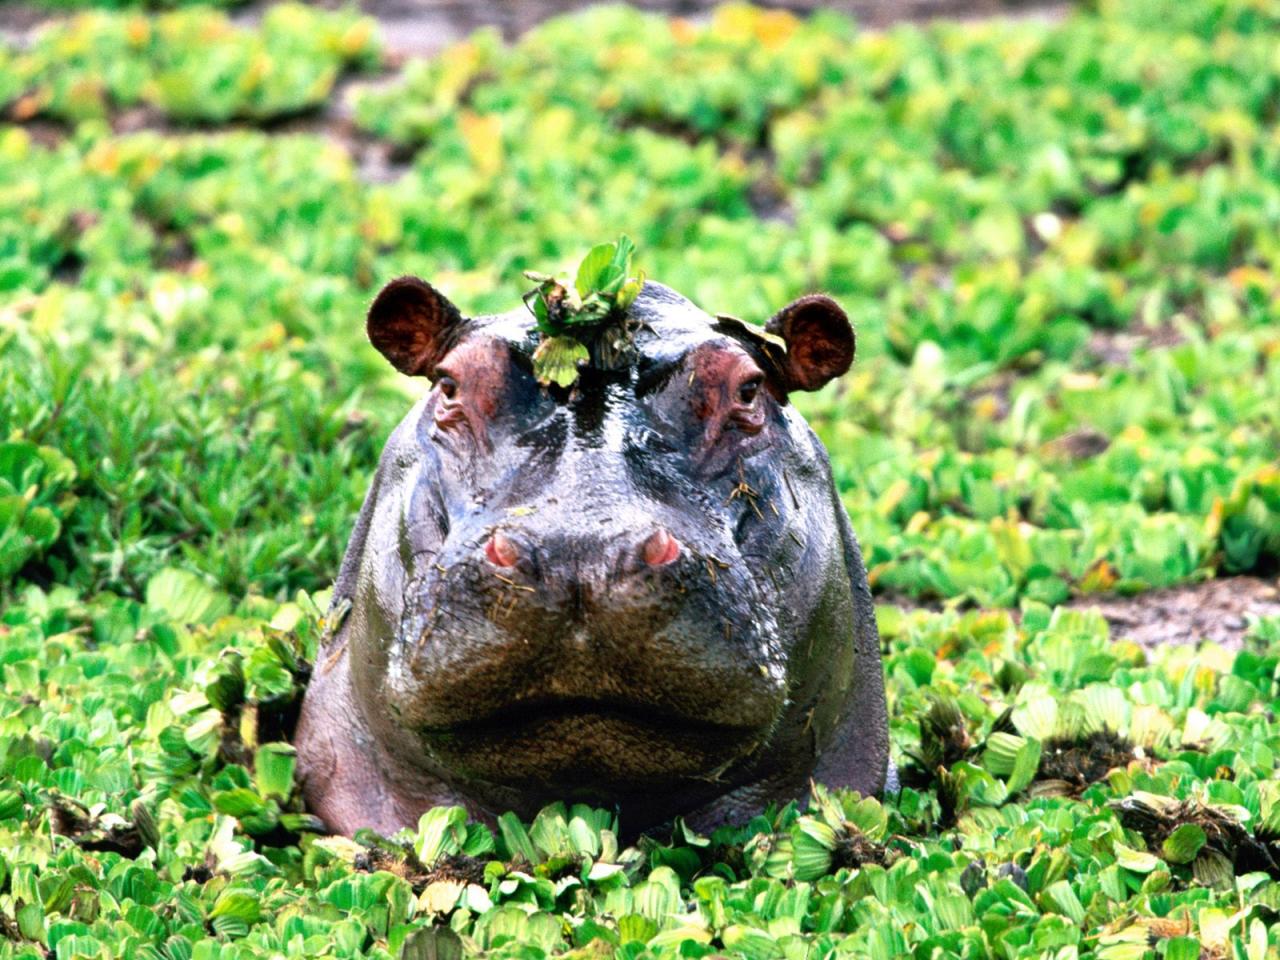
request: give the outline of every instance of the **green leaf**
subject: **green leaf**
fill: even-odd
[[[645,281],[645,276],[643,272],[625,281],[619,289],[614,301],[617,311],[624,312],[628,310],[642,291]]]
[[[435,807],[428,810],[420,817],[414,848],[419,859],[424,865],[431,866],[442,857],[459,853],[467,839],[467,810],[459,805],[445,807]]]
[[[1045,889],[1044,898],[1055,911],[1067,917],[1076,925],[1083,923],[1085,916],[1085,911],[1075,891],[1068,881],[1061,879]]]
[[[806,881],[814,880],[829,873],[837,843],[836,832],[831,826],[812,817],[801,817],[792,829],[792,853],[794,874],[797,880]]]
[[[618,245],[612,243],[602,243],[592,248],[580,263],[575,280],[575,287],[580,297],[584,300],[599,288],[599,281],[603,273],[614,260]]]
[[[281,742],[264,744],[258,748],[254,758],[255,772],[255,782],[260,793],[266,797],[274,797],[282,801],[287,799],[293,791],[296,760],[296,749],[290,744]]]
[[[1136,850],[1116,841],[1114,848],[1117,863],[1122,867],[1133,872],[1147,874],[1161,866],[1161,859],[1148,852]]]
[[[1016,764],[1019,752],[1027,742],[1026,738],[1002,731],[991,733],[986,742],[983,757],[983,765],[992,774],[999,777],[1008,777],[1013,771]]]
[[[535,817],[529,829],[529,837],[541,855],[541,859],[546,860],[573,854],[572,841],[564,804],[556,803],[542,809]]]
[[[536,865],[541,859],[524,825],[513,813],[507,812],[498,817],[498,824],[501,837],[509,859],[519,858],[531,865]]]
[[[16,909],[16,921],[19,932],[24,939],[35,942],[44,942],[46,938],[46,930],[44,910],[39,903],[28,903]]]
[[[536,378],[543,386],[553,383],[562,388],[567,388],[577,381],[579,364],[589,360],[589,353],[586,347],[573,338],[565,336],[544,338],[533,354],[533,370]]]
[[[464,955],[462,940],[450,927],[429,926],[420,928],[412,933],[404,940],[399,953],[399,960],[461,960]]]
[[[47,507],[37,506],[29,508],[23,522],[23,533],[30,538],[37,551],[44,551],[57,540],[61,531],[61,524],[55,513]]]
[[[1207,841],[1206,833],[1199,825],[1192,823],[1184,823],[1179,826],[1167,837],[1162,846],[1163,856],[1169,863],[1186,864],[1193,861]]]
[[[785,955],[776,940],[765,932],[748,926],[734,924],[725,928],[721,936],[726,948],[747,960],[778,960]]]
[[[265,804],[261,797],[252,790],[240,786],[234,789],[215,792],[212,797],[214,808],[220,812],[238,818],[261,815],[265,809]]]
[[[178,624],[209,624],[230,612],[231,606],[229,598],[224,594],[212,588],[199,576],[184,570],[173,568],[167,568],[158,572],[148,581],[146,589],[146,601],[148,606],[168,619]]]
[[[640,914],[632,913],[619,917],[617,922],[619,935],[623,944],[630,942],[648,942],[658,931],[658,927],[654,920]]]
[[[1165,942],[1164,960],[1200,960],[1202,953],[1202,947],[1198,938],[1187,936],[1171,938]],[[1146,944],[1142,944],[1145,953]]]
[[[573,852],[578,856],[593,858],[599,854],[601,847],[600,835],[588,822],[579,817],[574,817],[569,821],[568,828],[569,836]]]
[[[225,918],[229,920],[237,920],[247,925],[254,923],[261,917],[260,899],[252,893],[232,889],[228,889],[221,894],[209,915],[210,919]]]
[[[1014,765],[1006,782],[1010,795],[1018,793],[1031,784],[1038,771],[1042,754],[1042,748],[1040,742],[1033,738],[1028,738],[1019,748],[1015,758]]]

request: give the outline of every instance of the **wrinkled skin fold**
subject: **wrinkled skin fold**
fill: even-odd
[[[510,809],[526,817],[556,799],[619,807],[628,832],[649,829],[682,814],[698,829],[749,817],[766,804],[802,795],[810,778],[875,794],[883,787],[889,750],[879,646],[863,563],[821,444],[786,398],[792,390],[818,388],[849,367],[854,337],[840,308],[824,297],[803,298],[773,317],[767,338],[738,322],[712,318],[666,286],[648,283],[629,313],[638,323],[634,354],[615,370],[584,369],[571,392],[537,385],[528,360],[538,341],[526,311],[468,320],[424,282],[404,277],[386,287],[369,312],[369,338],[400,371],[430,378],[432,387],[391,434],[335,584],[331,626],[305,699],[297,737],[302,785],[309,807],[338,832],[409,827],[432,805],[461,802],[482,819]]]

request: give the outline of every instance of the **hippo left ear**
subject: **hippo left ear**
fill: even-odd
[[[464,326],[464,320],[458,308],[430,285],[415,277],[407,276],[390,281],[380,292],[369,309],[366,325],[369,340],[399,371],[411,376],[421,375],[432,376],[436,365],[455,344]]]
[[[799,298],[778,312],[766,325],[766,331],[782,338],[787,345],[787,355],[781,366],[787,390],[817,390],[834,378],[844,374],[851,366],[855,352],[855,335],[847,315],[834,300],[826,296],[814,294]]]

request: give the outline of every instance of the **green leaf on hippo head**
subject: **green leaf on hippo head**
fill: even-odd
[[[645,275],[642,271],[635,276],[628,278],[621,286],[614,300],[616,309],[623,312],[629,309],[636,299],[641,291],[645,282]]]
[[[592,248],[580,263],[575,280],[575,287],[580,297],[584,299],[599,288],[599,279],[613,261],[618,246],[613,243],[602,243]]]
[[[553,383],[562,388],[568,388],[577,380],[579,364],[589,359],[589,353],[586,347],[573,338],[565,336],[545,337],[533,354],[533,368],[536,379],[544,386]]]
[[[610,262],[599,274],[596,279],[595,289],[603,297],[615,302],[619,292],[629,278],[635,246],[628,236],[622,235],[614,247]]]

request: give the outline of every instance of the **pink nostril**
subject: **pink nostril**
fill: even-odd
[[[519,554],[513,542],[499,531],[495,531],[485,545],[485,555],[490,562],[499,567],[513,567],[519,559]]]
[[[679,541],[663,528],[659,528],[645,541],[642,552],[644,561],[651,566],[662,566],[672,563],[680,556],[681,548]]]

